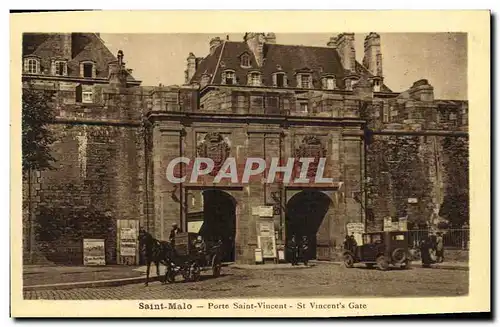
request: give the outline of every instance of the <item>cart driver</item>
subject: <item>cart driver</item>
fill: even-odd
[[[169,240],[173,245],[175,241],[175,236],[181,232],[180,228],[178,227],[177,223],[174,222],[172,225],[172,229],[170,233]]]

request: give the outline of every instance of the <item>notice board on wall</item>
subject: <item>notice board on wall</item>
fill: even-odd
[[[262,249],[262,254],[263,258],[276,258],[276,242],[274,226],[274,221],[271,219],[260,219],[258,222],[258,227],[257,231],[258,239],[258,248]]]

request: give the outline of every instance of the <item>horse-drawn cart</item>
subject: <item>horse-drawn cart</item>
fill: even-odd
[[[174,247],[174,253],[170,259],[170,263],[167,267],[166,276],[166,281],[170,283],[174,282],[176,275],[181,274],[185,281],[199,281],[202,271],[207,271],[211,270],[214,277],[218,277],[220,274],[222,263],[221,248],[219,243],[214,243],[210,242],[206,244],[204,249],[196,248],[195,243],[198,234],[194,233],[180,233],[175,236]]]

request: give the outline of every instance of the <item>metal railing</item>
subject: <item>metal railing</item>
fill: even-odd
[[[470,235],[470,229],[448,229],[446,230],[439,230],[442,234],[443,238],[444,247],[450,249],[458,249],[467,250],[469,249]],[[409,235],[410,243],[413,247],[418,247],[422,239],[429,236],[432,232],[429,230],[408,230]]]

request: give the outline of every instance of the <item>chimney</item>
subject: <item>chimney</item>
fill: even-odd
[[[329,41],[327,42],[327,46],[332,48],[336,48],[337,38],[337,37],[332,36],[334,37],[330,37]]]
[[[128,73],[125,68],[125,62],[123,61],[124,55],[122,50],[119,50],[117,56],[117,60],[112,62],[108,64],[109,76],[109,81],[110,85],[121,87],[126,87],[126,81]]]
[[[216,37],[211,39],[209,44],[210,48],[210,53],[211,55],[215,52],[216,48],[222,44],[222,39],[221,41],[220,37]]]
[[[265,38],[266,41],[265,42],[269,44],[276,44],[276,37],[275,33],[267,33],[266,37]]]
[[[363,64],[373,76],[383,78],[382,61],[381,46],[380,37],[378,33],[370,32],[366,37],[364,43],[364,53]]]
[[[188,84],[191,79],[194,75],[196,71],[196,63],[197,59],[195,55],[193,53],[189,53],[189,55],[187,58],[187,65],[186,74],[185,79],[186,77],[185,83]]]
[[[264,44],[266,41],[266,37],[264,33],[247,32],[244,37],[244,40],[247,44],[250,49],[253,53],[256,59],[256,61],[258,66],[262,66],[263,62],[263,48]]]
[[[61,38],[62,40],[62,57],[68,61],[72,59],[72,34],[70,33],[64,33]]]
[[[409,90],[409,94],[412,99],[419,101],[425,101],[429,102],[434,101],[434,88],[429,84],[428,80],[424,79],[423,79],[416,81]]]
[[[355,39],[354,33],[341,33],[337,38],[336,47],[340,57],[343,68],[352,72],[356,71],[355,70],[355,47],[354,43]]]

